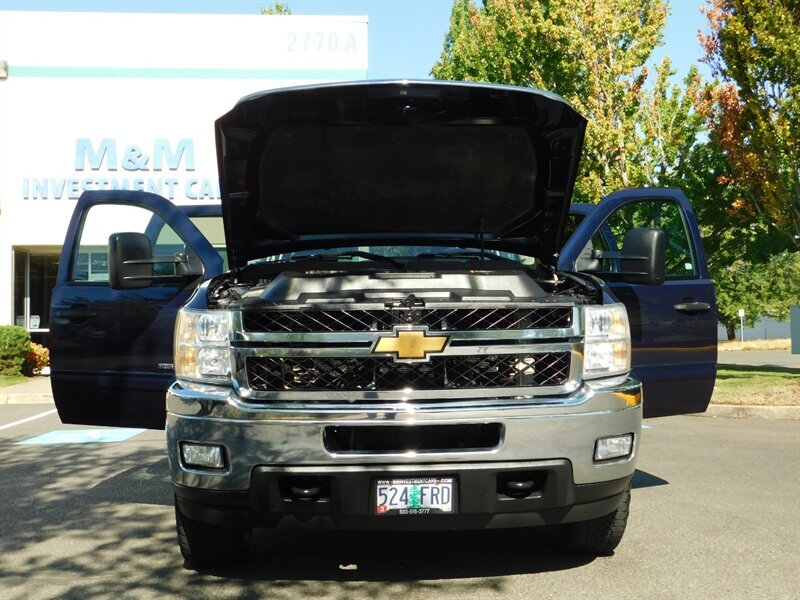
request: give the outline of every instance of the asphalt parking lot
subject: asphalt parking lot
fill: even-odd
[[[247,565],[198,573],[184,568],[176,543],[163,433],[98,430],[61,425],[51,405],[0,405],[0,599],[58,598],[384,598],[409,600],[417,598],[800,598],[800,422],[680,417],[650,420],[644,432],[628,530],[614,556],[591,559],[558,554],[548,549],[541,532],[526,530],[424,534],[370,534],[257,530],[253,558]]]

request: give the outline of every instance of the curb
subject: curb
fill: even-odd
[[[800,420],[800,406],[776,406],[742,405],[710,404],[705,413],[698,414],[695,416],[718,418],[759,419],[786,420]]]
[[[9,392],[4,392],[0,391],[0,405],[17,404],[54,404],[52,393],[31,393]]]

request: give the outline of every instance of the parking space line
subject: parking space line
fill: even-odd
[[[4,430],[15,426],[41,418],[48,416],[57,412],[57,409],[52,409],[47,411],[16,421],[0,426],[0,430]]]

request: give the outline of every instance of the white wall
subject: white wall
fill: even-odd
[[[85,189],[131,188],[157,192],[178,203],[219,201],[213,121],[229,110],[240,97],[264,89],[324,81],[365,79],[367,75],[367,17],[363,17],[22,12],[0,11],[0,59],[8,62],[8,78],[0,83],[0,324],[12,323],[12,247],[53,247],[61,244],[77,197]]]
[[[770,319],[762,318],[757,321],[753,327],[745,326],[744,331],[744,340],[773,339],[782,339],[789,338],[791,334],[789,322],[781,322]],[[718,341],[727,341],[727,332],[723,326],[719,323],[718,328]],[[736,332],[736,340],[740,339],[740,329],[737,325]]]

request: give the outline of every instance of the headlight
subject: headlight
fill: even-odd
[[[629,324],[626,310],[623,304],[614,304],[605,306],[586,306],[585,312],[584,379],[589,379],[627,373],[630,369],[631,345]]]
[[[175,333],[174,360],[176,377],[196,381],[215,383],[227,383],[230,378],[230,350],[228,333],[229,329],[228,314],[223,311],[180,310],[178,314]]]

